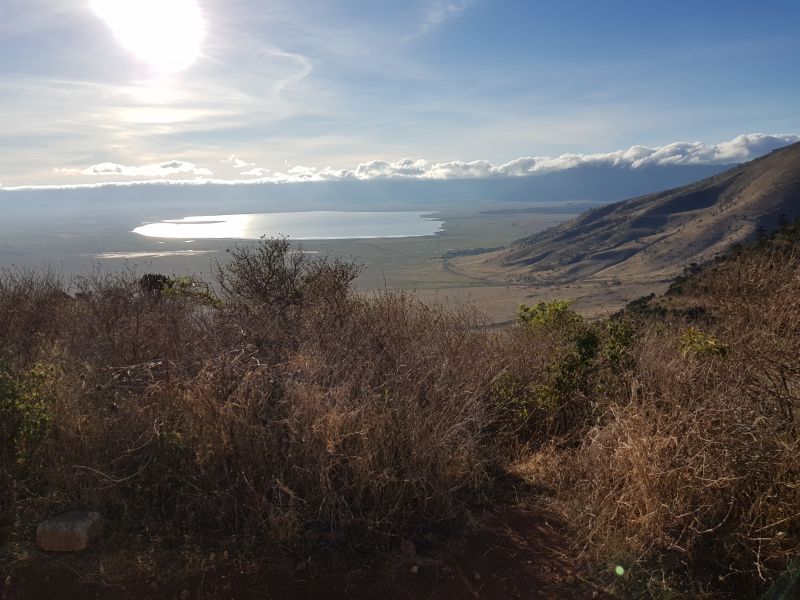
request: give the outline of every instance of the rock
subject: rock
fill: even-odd
[[[416,556],[416,546],[412,541],[408,540],[402,540],[400,546],[400,550],[402,554],[408,557],[412,558]]]
[[[72,511],[54,517],[39,524],[36,533],[36,542],[41,550],[52,552],[72,552],[84,550],[96,539],[102,534],[103,526],[103,518],[98,512]]]

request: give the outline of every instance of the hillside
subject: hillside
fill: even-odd
[[[800,215],[800,142],[729,170],[689,185],[612,204],[591,210],[563,224],[515,242],[509,249],[497,253],[488,259],[490,264],[523,279],[570,281],[591,277],[599,279],[669,279],[691,263],[699,263],[727,250],[733,244],[752,239],[760,228],[775,229],[784,214],[790,220]]]

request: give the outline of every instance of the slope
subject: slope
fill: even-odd
[[[494,265],[522,279],[536,279],[542,281],[573,281],[593,276],[611,279],[668,279],[693,262],[700,263],[723,252],[733,244],[752,239],[760,228],[774,229],[783,217],[793,219],[800,215],[800,142],[711,177],[683,187],[643,196],[593,209],[565,223],[516,242],[509,248],[487,259]]]

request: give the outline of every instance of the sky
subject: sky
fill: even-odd
[[[319,179],[397,177],[494,177],[533,174],[595,161],[626,166],[739,162],[800,139],[800,80],[795,59],[800,56],[799,1],[645,1],[373,0],[0,0],[0,185],[7,189],[17,186],[60,186],[150,180],[298,181]]]

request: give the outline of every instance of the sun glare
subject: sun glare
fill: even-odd
[[[177,72],[189,67],[198,58],[205,33],[205,21],[196,0],[91,0],[91,6],[95,13],[110,27],[119,43],[139,60],[159,72]]]

